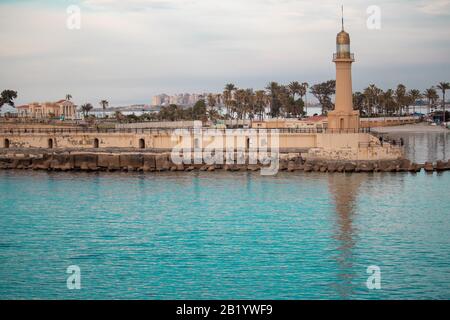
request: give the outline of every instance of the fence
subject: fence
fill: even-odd
[[[0,134],[74,134],[93,133],[130,134],[151,134],[166,133],[170,134],[177,129],[165,128],[6,128],[0,128]],[[343,134],[352,133],[370,133],[371,130],[369,126],[368,128],[350,129],[340,129],[318,128],[292,128],[270,129],[236,129],[238,130],[243,130],[253,132],[263,132],[296,133],[310,134],[323,133]],[[223,132],[235,130],[235,129],[213,129],[201,128],[197,129],[191,128],[185,128],[180,130],[191,132],[198,132],[200,129],[204,131],[209,130],[219,132]]]

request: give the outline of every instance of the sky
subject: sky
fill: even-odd
[[[331,55],[335,50],[335,38],[341,27],[341,4],[344,5],[345,28],[351,37],[351,48],[356,60],[353,66],[353,84],[355,92],[373,83],[384,89],[403,83],[409,88],[425,89],[441,81],[450,81],[450,0],[343,0],[339,1],[269,0],[118,0],[0,1],[0,89],[18,90],[17,104],[60,100],[70,93],[77,104],[89,102],[96,106],[101,99],[109,100],[111,106],[150,103],[152,96],[163,92],[169,94],[185,92],[222,92],[225,84],[230,82],[241,88],[263,88],[271,81],[286,83],[293,81],[317,83],[336,77]],[[71,4],[80,8],[80,29],[68,29],[67,22],[72,16],[66,11]],[[373,16],[366,11],[373,4],[380,9],[380,29],[367,28],[367,20]]]

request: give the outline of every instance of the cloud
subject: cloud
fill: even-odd
[[[129,10],[134,11],[154,9],[172,9],[179,8],[184,5],[190,4],[195,2],[195,0],[129,0],[125,1],[121,0],[82,0],[82,5],[88,8],[99,10]]]
[[[67,11],[64,6],[43,5],[36,2],[0,4],[0,41],[5,44],[0,52],[0,87],[16,88],[20,93],[20,103],[38,100],[53,100],[70,92],[83,102],[106,98],[113,103],[148,102],[152,95],[162,91],[173,92],[184,91],[221,90],[223,83],[231,81],[240,86],[260,87],[272,80],[283,82],[294,80],[314,82],[334,77],[334,67],[331,61],[331,55],[335,49],[335,37],[340,27],[340,8],[335,1],[255,0],[129,0],[81,0],[81,30],[71,31],[66,28]],[[425,86],[425,82],[449,72],[450,45],[441,39],[448,39],[450,22],[419,10],[417,5],[429,3],[379,0],[382,11],[382,29],[375,31],[366,29],[366,5],[357,0],[346,0],[345,5],[346,30],[350,32],[353,50],[357,59],[354,71],[356,88],[378,79],[386,84],[389,79],[413,79],[409,74],[392,72],[399,68],[413,70],[422,77],[410,85]]]
[[[419,10],[427,14],[434,15],[450,15],[450,0],[428,0],[418,5]]]

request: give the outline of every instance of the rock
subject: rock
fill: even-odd
[[[415,172],[420,172],[421,170],[421,166],[415,163],[411,163],[411,164],[408,170],[410,172],[417,173]]]
[[[185,168],[185,171],[189,172],[195,170],[195,167],[193,166],[189,166]]]
[[[208,167],[207,165],[203,165],[205,166],[201,166],[199,170],[202,171],[207,171]]]
[[[433,172],[434,170],[434,168],[433,163],[429,162],[425,162],[424,167],[425,171],[428,172]]]
[[[436,171],[443,171],[447,170],[447,162],[445,162],[440,160],[439,159],[434,167]]]
[[[34,158],[32,161],[32,168],[35,170],[47,170],[50,168],[52,159],[52,156],[47,154],[45,154],[41,157],[43,158]]]
[[[357,168],[358,173],[359,172],[373,172],[374,170],[374,166],[373,162],[365,161],[361,161],[363,162],[358,162],[358,164],[354,167]]]
[[[215,166],[214,165],[210,165],[210,167],[209,165],[207,171],[210,172],[215,171]]]
[[[346,162],[344,166],[344,172],[354,172],[356,168],[356,165],[355,164],[350,162]]]
[[[337,163],[333,161],[331,162],[329,162],[328,165],[327,171],[331,173],[335,172],[337,169]]]
[[[120,170],[120,155],[116,154],[98,154],[98,160],[97,164],[100,169],[106,169],[110,171],[119,170]]]
[[[259,166],[255,164],[250,164],[252,165],[248,165],[247,168],[249,171],[258,171],[260,170],[260,166]]]
[[[152,172],[156,170],[156,156],[153,154],[144,154],[143,159],[143,171],[146,172]]]
[[[50,167],[54,170],[62,170],[66,171],[72,169],[74,165],[73,164],[73,157],[72,157],[68,154],[54,154],[51,162]]]
[[[279,171],[283,171],[288,169],[288,160],[286,159],[279,159]]]
[[[97,167],[97,165],[98,155],[96,154],[87,153],[85,154],[74,154],[73,157],[74,169],[88,170],[89,168],[88,164]]]
[[[120,157],[120,166],[123,167],[127,167],[129,171],[133,171],[142,170],[143,164],[143,158],[144,158],[142,154],[121,154]]]
[[[304,164],[304,172],[309,172],[313,171],[313,164],[312,164],[308,162]]]
[[[401,159],[397,169],[397,171],[402,172],[410,171],[409,170],[412,164],[410,160],[406,159]]]
[[[396,165],[393,161],[389,160],[382,160],[378,162],[378,167],[381,172],[391,172],[396,171]]]
[[[156,171],[168,171],[171,165],[169,161],[169,157],[168,154],[157,154],[155,157],[155,165]]]
[[[32,162],[32,159],[28,158],[18,158],[20,159],[15,159],[12,164],[12,168],[17,169],[27,169],[31,166]]]
[[[295,161],[291,160],[288,162],[287,171],[292,172],[296,170],[296,166]]]

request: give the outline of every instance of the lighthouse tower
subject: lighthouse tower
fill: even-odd
[[[344,31],[344,27],[343,16],[342,18],[342,30],[337,34],[336,45],[336,52],[333,56],[333,61],[336,65],[336,83],[335,106],[335,110],[328,112],[328,127],[333,132],[358,132],[359,126],[359,111],[353,110],[352,87],[351,66],[354,61],[354,55],[350,51],[350,37],[348,33]]]

